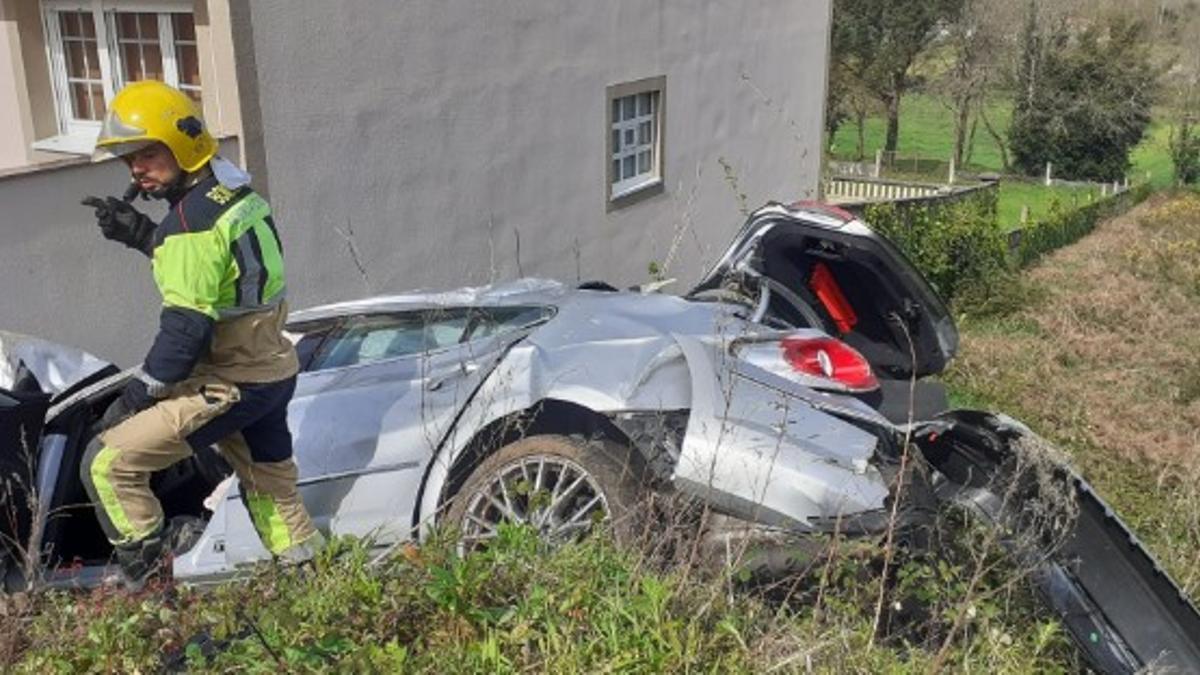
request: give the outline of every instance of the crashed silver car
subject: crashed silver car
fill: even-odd
[[[618,290],[599,282],[572,288],[553,281],[523,280],[485,288],[371,298],[295,312],[288,323],[303,367],[289,413],[303,498],[319,527],[329,534],[363,536],[383,547],[418,537],[435,524],[455,527],[466,546],[485,543],[505,520],[529,523],[551,539],[570,539],[603,520],[619,525],[646,489],[689,496],[729,518],[784,533],[918,534],[942,500],[958,502],[1000,528],[1019,528],[1020,518],[990,487],[1029,430],[998,414],[948,410],[945,390],[924,378],[941,372],[956,353],[958,334],[947,308],[899,251],[850,214],[818,203],[766,206],[753,214],[715,267],[685,296]],[[1200,613],[1086,483],[1065,466],[1055,468],[1061,485],[1081,506],[1069,537],[1039,559],[1038,585],[1094,665],[1103,671],[1132,671],[1152,661],[1200,669]],[[37,486],[36,498],[7,534],[11,541],[34,541],[51,583],[89,584],[102,577],[111,555],[77,476],[82,450],[129,375],[107,367],[64,386],[53,398],[38,392],[36,372],[0,398],[0,448],[7,472],[25,472],[22,485]],[[200,581],[228,577],[241,567],[268,557],[220,457],[212,450],[156,475],[153,484],[168,517],[192,523],[191,532],[174,559],[175,579]],[[19,565],[13,564],[8,583],[20,583]],[[907,442],[920,451],[903,463]]]

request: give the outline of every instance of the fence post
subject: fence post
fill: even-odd
[[[881,148],[877,150],[875,156],[875,161],[873,173],[873,178],[880,178],[881,174],[883,155],[883,151]]]
[[[1052,186],[1053,182],[1052,175],[1052,163],[1047,162],[1046,166],[1045,175],[1045,184],[1047,187]]]
[[[1028,223],[1030,212],[1029,206],[1027,204],[1023,204],[1021,209],[1020,216],[1020,222],[1023,226]]]
[[[1101,183],[1101,197],[1107,197],[1108,193],[1108,185],[1107,183],[1103,183],[1102,185]]]
[[[955,158],[951,157],[949,162],[948,183],[950,185],[954,185],[956,181],[956,167]]]

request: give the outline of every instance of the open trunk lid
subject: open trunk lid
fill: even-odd
[[[751,215],[723,256],[691,294],[718,288],[733,278],[757,283],[760,290],[760,320],[777,320],[793,326],[812,326],[838,337],[861,352],[876,369],[892,377],[925,376],[941,372],[958,350],[958,333],[948,309],[920,273],[893,244],[846,211],[818,204],[806,203],[787,206],[772,203]]]

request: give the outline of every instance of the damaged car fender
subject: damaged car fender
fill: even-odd
[[[745,363],[724,362],[722,351],[693,338],[677,338],[690,367],[693,395],[687,431],[673,477],[677,489],[698,497],[741,519],[802,531],[810,530],[810,519],[832,519],[883,510],[889,493],[887,482],[873,462],[879,437],[813,405],[806,395],[814,393]],[[873,420],[886,426],[886,420]],[[854,409],[848,404],[844,413]]]

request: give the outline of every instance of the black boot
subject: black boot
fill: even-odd
[[[161,529],[147,537],[136,542],[114,545],[116,557],[121,569],[123,585],[127,590],[136,591],[143,587],[147,579],[158,572],[163,562],[166,549],[166,543]]]

